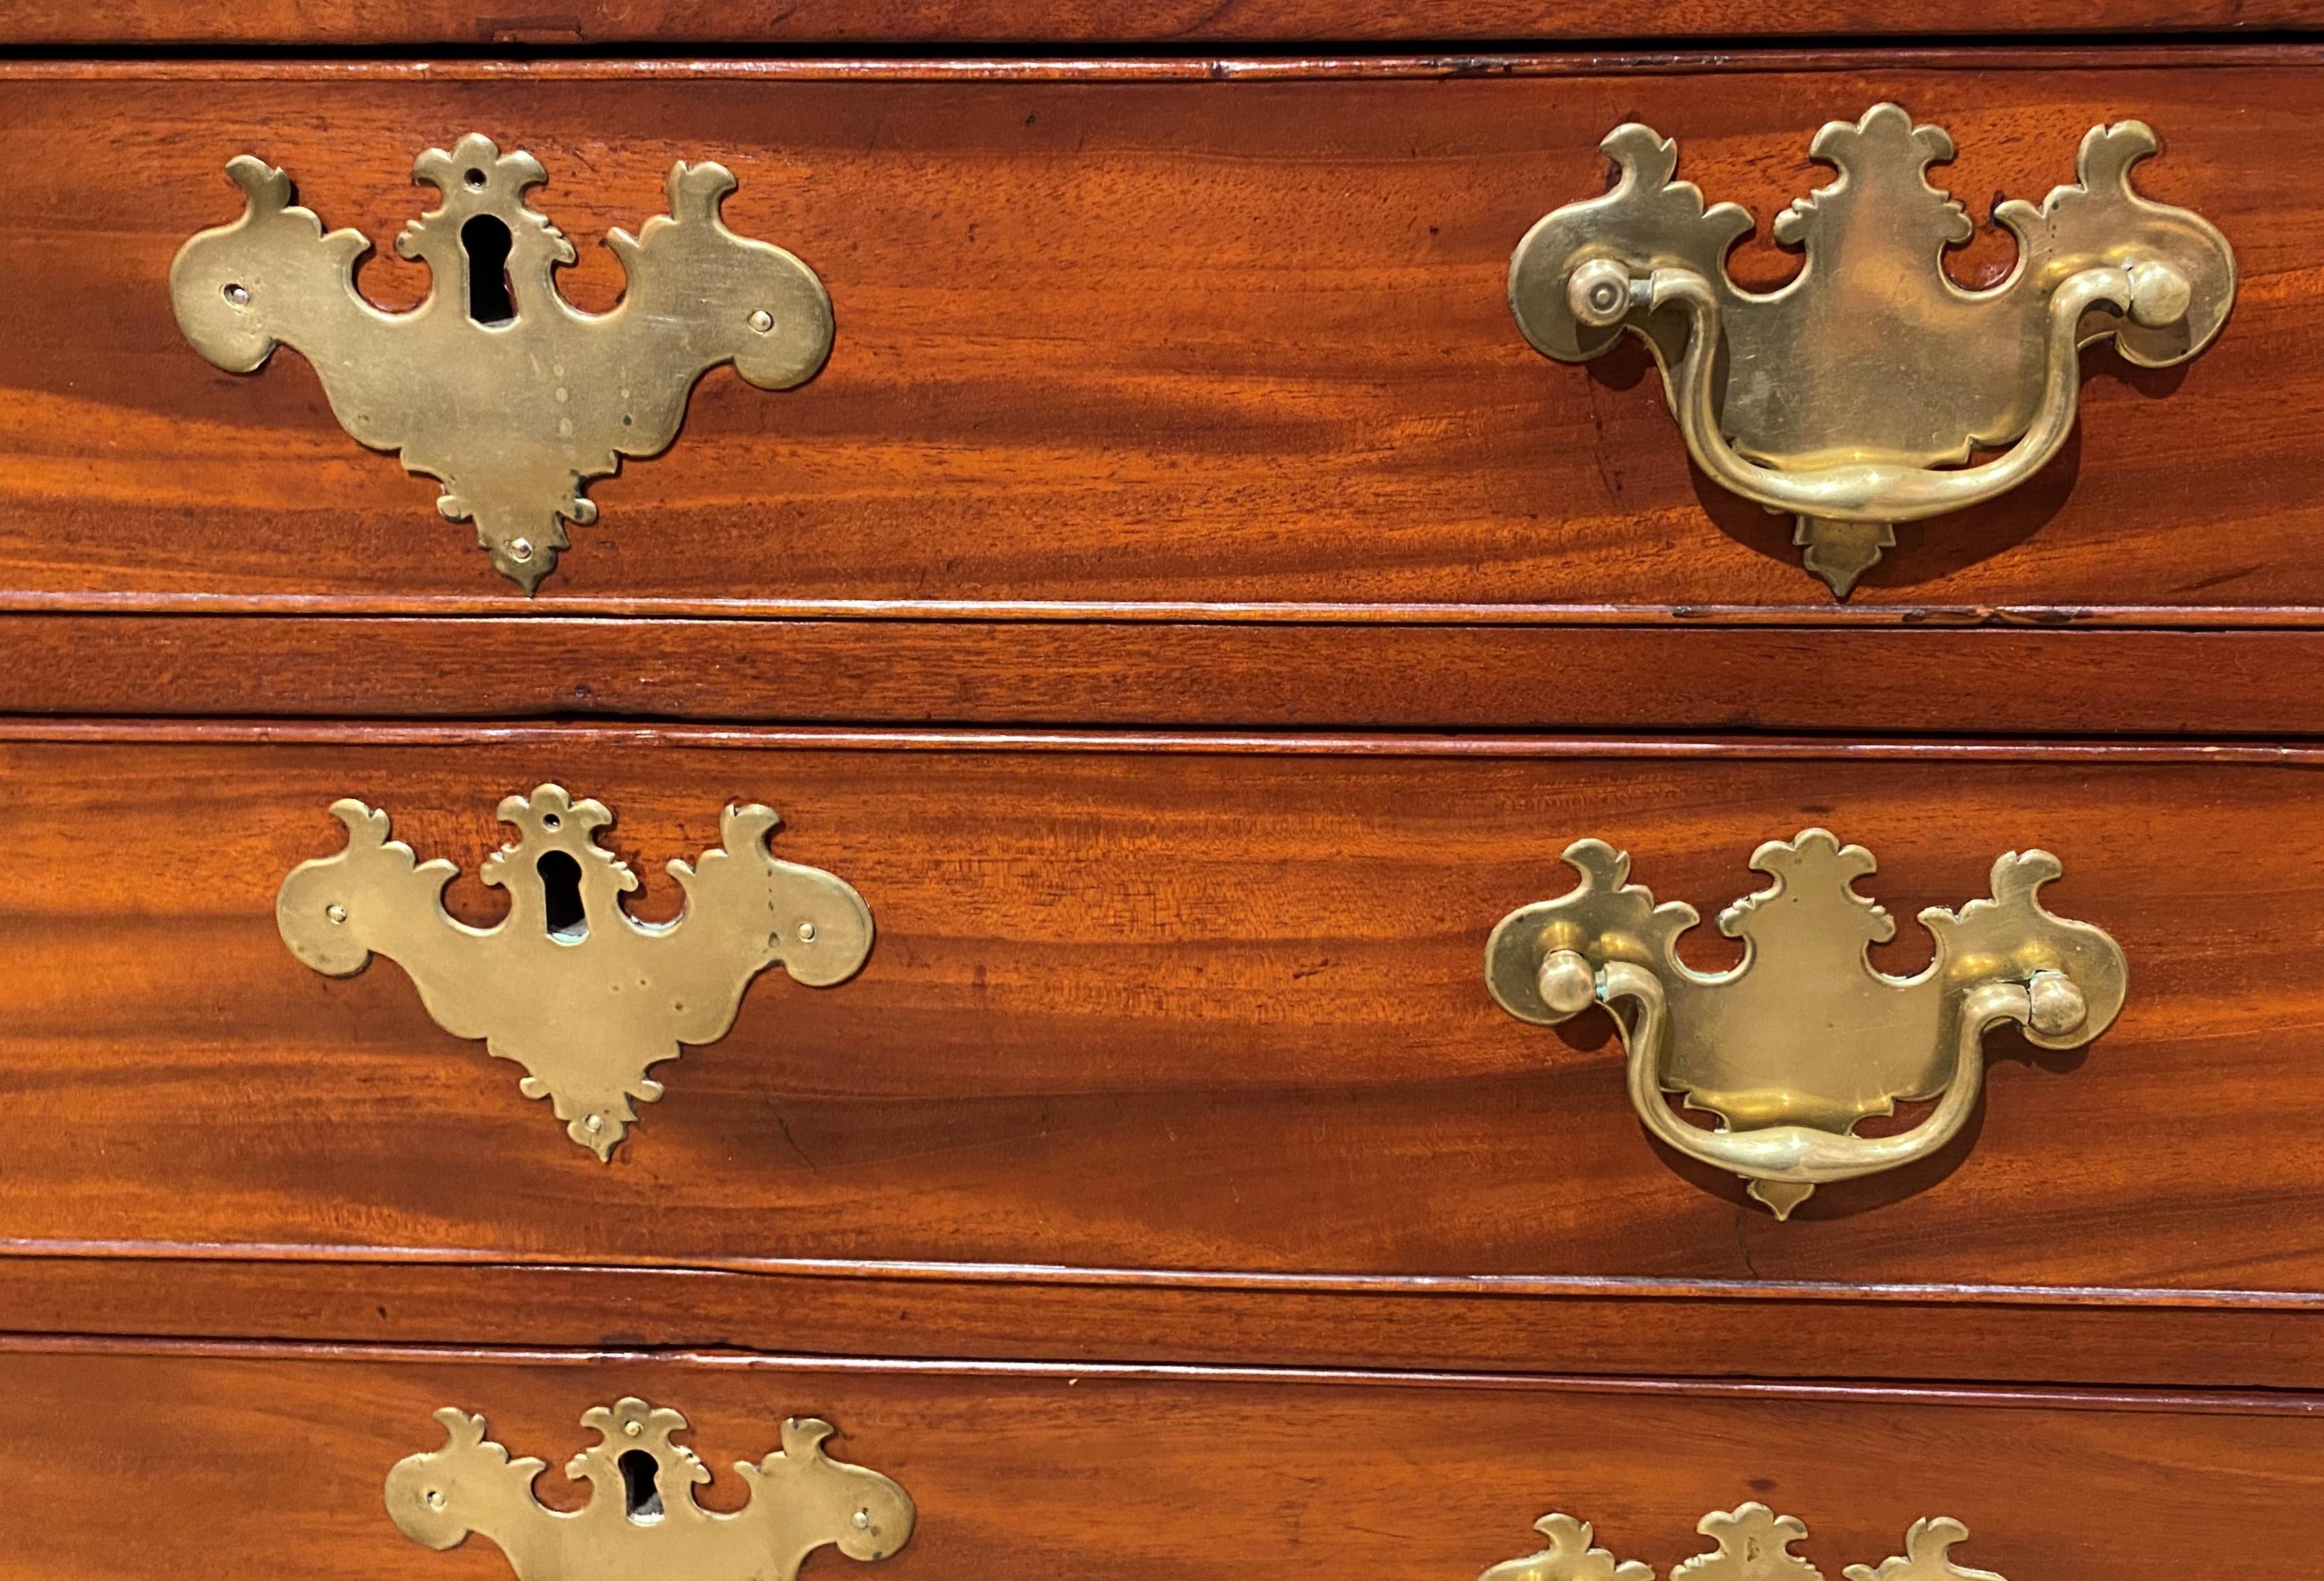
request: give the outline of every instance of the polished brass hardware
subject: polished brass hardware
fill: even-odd
[[[1766,1505],[1748,1502],[1731,1512],[1711,1512],[1696,1525],[1698,1533],[1713,1540],[1714,1549],[1681,1561],[1669,1571],[1669,1581],[1820,1581],[1820,1572],[1809,1560],[1789,1550],[1809,1536],[1805,1525],[1794,1517],[1775,1515]],[[1655,1571],[1643,1562],[1617,1559],[1611,1551],[1594,1547],[1591,1524],[1554,1512],[1535,1523],[1550,1545],[1537,1554],[1492,1566],[1481,1573],[1478,1581],[1652,1581]],[[1968,1528],[1958,1521],[1944,1517],[1917,1520],[1904,1535],[1904,1555],[1886,1558],[1879,1566],[1849,1565],[1842,1573],[1848,1581],[2004,1581],[1994,1572],[1960,1567],[1950,1559],[1949,1549],[1969,1538]]]
[[[2126,996],[2126,967],[2120,947],[2099,928],[2052,915],[2036,892],[2062,870],[2043,850],[2002,855],[1992,866],[1991,898],[1919,914],[1936,942],[1931,965],[1905,979],[1873,969],[1866,949],[1895,934],[1893,918],[1851,886],[1877,868],[1870,852],[1812,829],[1759,846],[1748,864],[1774,882],[1720,914],[1719,931],[1746,943],[1743,961],[1729,972],[1701,974],[1680,961],[1675,942],[1700,916],[1684,903],[1656,904],[1646,887],[1627,883],[1630,857],[1597,840],[1576,841],[1563,854],[1582,881],[1566,896],[1518,908],[1495,926],[1486,948],[1486,977],[1494,999],[1521,1021],[1554,1025],[1599,1003],[1611,1012],[1626,1043],[1629,1098],[1651,1135],[1688,1156],[1733,1171],[1782,1219],[1819,1185],[1894,1168],[1935,1153],[1960,1132],[1982,1089],[1984,1031],[2001,1022],[2018,1023],[2029,1043],[2053,1050],[2084,1045],[2112,1023]],[[1858,1122],[1942,1094],[1929,1116],[1894,1136],[1856,1137]],[[1664,1098],[1667,1091],[1722,1122],[1716,1131],[1688,1124]]]
[[[794,1581],[807,1555],[827,1544],[857,1560],[884,1560],[907,1544],[917,1521],[913,1502],[899,1484],[875,1471],[828,1458],[822,1446],[835,1429],[824,1420],[793,1418],[781,1424],[782,1448],[761,1461],[735,1464],[751,1492],[747,1505],[733,1515],[705,1511],[696,1502],[692,1489],[713,1479],[695,1451],[672,1440],[689,1425],[679,1412],[624,1397],[613,1406],[591,1408],[581,1420],[602,1439],[567,1463],[567,1476],[591,1484],[590,1503],[570,1514],[541,1506],[531,1489],[547,1463],[531,1457],[512,1460],[504,1447],[485,1438],[485,1419],[454,1407],[433,1413],[447,1433],[446,1446],[398,1462],[385,1480],[385,1504],[397,1527],[410,1540],[440,1552],[480,1533],[501,1547],[519,1581]]]
[[[1551,358],[1579,363],[1603,354],[1627,331],[1639,335],[1662,365],[1668,400],[1695,464],[1726,489],[1796,520],[1806,566],[1842,596],[1895,540],[1892,528],[1987,501],[2037,473],[2062,446],[2076,419],[2080,347],[2109,338],[2128,363],[2158,367],[2190,359],[2219,333],[2236,294],[2236,262],[2223,235],[2200,216],[2140,198],[2128,183],[2131,167],[2157,150],[2153,133],[2136,120],[2091,128],[2080,147],[2077,186],[2055,188],[2039,208],[2020,199],[1997,203],[1992,217],[2015,235],[2021,256],[2010,277],[1987,290],[1966,291],[1945,276],[1941,255],[1975,232],[1960,203],[1928,183],[1927,168],[1954,157],[1949,135],[1882,103],[1855,123],[1830,122],[1816,134],[1810,153],[1839,170],[1839,180],[1793,204],[1775,223],[1775,239],[1807,254],[1794,280],[1764,296],[1736,288],[1722,261],[1755,222],[1739,205],[1706,206],[1697,187],[1675,179],[1676,145],[1635,122],[1617,127],[1601,144],[1619,173],[1607,195],[1558,208],[1530,228],[1512,257],[1508,300],[1526,340]],[[2005,445],[2006,455],[1969,466],[1974,450]]]
[[[778,391],[808,380],[825,362],[834,339],[831,305],[817,275],[791,253],[728,231],[719,209],[737,180],[718,163],[676,164],[668,179],[669,216],[650,217],[635,238],[617,228],[605,239],[627,276],[624,298],[605,315],[581,314],[561,299],[552,271],[577,258],[571,243],[523,198],[547,176],[536,159],[473,133],[416,158],[413,179],[437,188],[443,202],[402,229],[396,252],[429,266],[433,289],[414,310],[384,314],[357,290],[353,271],[371,245],[356,230],[324,232],[318,215],[299,206],[286,172],[244,153],[226,168],[247,200],[244,216],[186,242],[171,268],[171,298],[181,331],[203,356],[233,373],[257,372],[281,342],[312,363],[338,420],[355,439],[442,482],[438,510],[449,521],[472,520],[496,568],[531,593],[568,543],[564,522],[594,523],[597,508],[583,492],[589,480],[616,473],[622,456],[654,456],[673,442],[697,379],[727,361],[752,384]]]
[[[510,915],[489,930],[466,925],[445,913],[440,894],[458,869],[446,859],[418,863],[410,846],[389,839],[389,815],[349,797],[328,809],[348,830],[344,851],[300,864],[284,881],[276,902],[280,933],[300,961],[334,978],[363,971],[374,951],[396,961],[411,979],[431,1016],[454,1036],[486,1039],[489,1052],[526,1068],[520,1089],[528,1098],[548,1097],[574,1140],[607,1160],[635,1116],[631,1100],[655,1101],[664,1089],[645,1074],[651,1065],[725,1035],[751,979],[778,962],[798,982],[817,988],[844,982],[861,968],[873,942],[872,915],[855,889],[828,872],[773,859],[765,842],[781,820],[765,805],[727,806],[721,815],[722,847],[668,866],[686,895],[683,915],[669,924],[640,924],[628,917],[619,896],[638,887],[630,868],[595,840],[613,813],[550,783],[499,803],[498,817],[520,829],[521,839],[485,859],[478,877],[510,892]]]

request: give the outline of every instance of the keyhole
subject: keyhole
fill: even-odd
[[[632,1521],[642,1523],[658,1521],[665,1512],[658,1484],[658,1463],[652,1455],[641,1449],[632,1449],[619,1456],[618,1465],[623,1477],[627,1516]]]
[[[506,224],[492,215],[477,215],[463,225],[460,234],[468,266],[468,316],[481,326],[496,326],[513,322],[516,313],[505,265],[512,246],[512,236]]]
[[[575,942],[587,936],[588,927],[581,893],[581,869],[576,859],[567,852],[555,850],[542,854],[535,867],[543,885],[547,929],[552,938]]]

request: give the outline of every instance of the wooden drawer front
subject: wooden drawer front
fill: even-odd
[[[2324,1291],[2324,1158],[2310,1143],[2323,850],[2310,752],[1309,740],[1222,743],[577,730],[159,731],[117,726],[5,746],[0,838],[11,861],[0,968],[0,1062],[14,1072],[0,1232],[14,1240],[430,1248],[486,1256],[695,1264],[764,1256],[1365,1273],[1501,1273]],[[1506,912],[1572,887],[1557,852],[1584,834],[1626,847],[1659,897],[1716,910],[1766,881],[1743,867],[1755,844],[1821,823],[1877,852],[1884,870],[1858,886],[1900,918],[1984,895],[1996,855],[2042,844],[2064,862],[2050,905],[2106,927],[2128,952],[2132,992],[2117,1024],[2089,1050],[2039,1054],[1998,1031],[1981,1117],[1929,1163],[1827,1188],[1784,1225],[1743,1202],[1733,1177],[1657,1153],[1626,1100],[1620,1046],[1599,1011],[1551,1031],[1514,1021],[1485,992],[1484,939]],[[717,846],[727,804],[764,800],[785,815],[773,852],[841,875],[869,901],[880,934],[860,977],[825,990],[761,976],[729,1034],[656,1069],[669,1090],[602,1165],[502,1062],[438,1027],[396,965],[335,980],[292,959],[273,915],[284,874],[346,843],[326,807],[347,794],[390,811],[397,837],[463,868],[448,900],[472,921],[493,915],[476,865],[509,835],[493,805],[550,778],[614,809],[610,841],[644,878],[640,915],[677,911],[664,860]],[[1928,947],[1910,920],[1876,959],[1902,972]],[[1702,964],[1735,956],[1714,936],[1687,943]]]
[[[786,1416],[821,1415],[842,1429],[828,1453],[895,1479],[917,1505],[917,1530],[902,1552],[859,1572],[828,1548],[807,1562],[811,1577],[1232,1577],[1264,1573],[1470,1581],[1489,1565],[1540,1549],[1532,1521],[1553,1509],[1594,1521],[1598,1541],[1662,1573],[1711,1545],[1693,1532],[1702,1514],[1757,1500],[1807,1523],[1800,1551],[1827,1576],[1894,1554],[1913,1521],[1950,1514],[1973,1534],[1955,1559],[2020,1581],[2109,1581],[2181,1560],[2196,1573],[2268,1573],[2296,1562],[2324,1484],[2324,1422],[2317,1399],[1605,1386],[1351,1374],[1179,1374],[1031,1367],[1007,1372],[765,1361],[344,1352],[330,1357],[225,1347],[209,1354],[20,1350],[0,1356],[0,1466],[22,1502],[0,1530],[0,1558],[13,1581],[138,1581],[182,1573],[189,1553],[215,1575],[268,1575],[293,1555],[299,1573],[361,1581],[509,1581],[510,1565],[484,1538],[432,1555],[402,1536],[385,1512],[382,1484],[399,1459],[445,1442],[431,1412],[450,1405],[484,1415],[494,1440],[558,1467],[596,1437],[576,1425],[584,1411],[629,1394],[686,1414],[691,1444],[717,1473],[702,1502],[732,1510],[744,1493],[732,1463],[767,1455]],[[537,1491],[563,1506],[583,1497],[551,1468]]]
[[[1821,70],[1591,71],[1555,60],[1493,77],[1218,80],[1120,67],[1008,81],[1013,69],[551,65],[15,65],[0,75],[0,207],[27,216],[0,237],[12,302],[0,350],[0,600],[23,607],[176,607],[196,598],[260,609],[835,609],[888,600],[942,616],[945,601],[1211,604],[1524,607],[1545,620],[1745,608],[1831,617],[1831,595],[1800,566],[1790,522],[1699,483],[1642,350],[1619,350],[1585,369],[1552,363],[1521,340],[1505,299],[1511,249],[1540,215],[1603,189],[1606,133],[1633,116],[1679,140],[1684,177],[1770,219],[1830,173],[1803,157],[1817,125],[1891,97],[1955,134],[1960,156],[1939,177],[1982,215],[1995,192],[2038,198],[2072,178],[2076,145],[2093,124],[2143,117],[2168,143],[2136,176],[2146,195],[2200,211],[2233,241],[2244,282],[2223,338],[2183,368],[2133,372],[2110,351],[2090,352],[2070,452],[1997,504],[1904,529],[1850,607],[2028,606],[2168,621],[2306,619],[2322,609],[2324,379],[2306,333],[2317,66],[2303,51],[2070,69],[1904,66],[1851,56]],[[608,307],[621,272],[597,239],[659,212],[674,160],[722,160],[741,180],[724,212],[736,232],[793,250],[829,288],[839,329],[827,367],[804,388],[775,394],[714,372],[669,453],[595,486],[601,510],[530,604],[432,504],[438,488],[349,438],[298,354],[245,377],[205,363],[174,322],[166,277],[180,244],[241,211],[222,167],[246,152],[286,169],[326,223],[390,240],[427,202],[409,179],[414,154],[475,129],[539,156],[549,175],[536,204],[582,246],[564,288],[581,307]],[[422,267],[383,254],[362,271],[379,303],[408,307],[427,287]],[[1998,280],[2013,262],[2005,237],[1987,230],[1953,262],[1963,280]],[[1767,287],[1792,265],[1763,237],[1737,254],[1737,276]]]

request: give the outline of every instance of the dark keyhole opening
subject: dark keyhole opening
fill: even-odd
[[[586,938],[588,929],[581,892],[581,869],[576,859],[567,852],[553,850],[543,854],[537,861],[537,870],[544,888],[547,929],[552,937],[571,942]]]
[[[648,1521],[659,1519],[665,1512],[658,1484],[658,1463],[652,1455],[643,1450],[632,1449],[619,1456],[618,1465],[623,1477],[627,1516],[633,1521]]]
[[[516,313],[505,265],[512,246],[512,232],[504,222],[491,215],[477,215],[463,225],[460,234],[468,264],[468,314],[475,322],[488,327],[513,322]]]

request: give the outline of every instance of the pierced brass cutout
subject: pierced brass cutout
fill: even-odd
[[[2130,363],[2165,366],[2192,358],[2218,335],[2234,299],[2236,267],[2226,238],[2197,214],[2144,199],[2130,188],[2129,170],[2158,149],[2153,131],[2137,120],[2091,128],[2080,147],[2077,186],[2056,188],[2041,207],[2008,199],[1992,212],[2019,244],[2018,266],[1989,290],[1963,290],[1942,272],[1941,253],[1975,234],[1961,204],[1927,181],[1927,168],[1954,157],[1950,137],[1884,102],[1855,123],[1830,122],[1814,137],[1810,154],[1839,170],[1838,180],[1794,203],[1775,223],[1775,239],[1807,254],[1794,280],[1764,296],[1736,288],[1722,261],[1755,222],[1739,205],[1705,206],[1699,188],[1675,179],[1676,144],[1635,122],[1617,127],[1601,144],[1619,173],[1607,195],[1557,209],[1533,226],[1514,253],[1509,304],[1527,341],[1550,357],[1578,363],[1603,354],[1627,331],[1641,336],[1663,367],[1667,399],[1695,464],[1720,485],[1779,514],[1794,514],[1806,566],[1842,597],[1895,540],[1893,527],[1987,502],[2036,473],[2063,446],[2077,416],[2080,347],[2109,338]],[[2005,445],[2006,455],[1968,466],[1974,449]]]
[[[617,228],[605,238],[627,276],[624,298],[603,316],[577,312],[558,294],[553,271],[577,259],[571,243],[523,198],[548,179],[539,161],[473,133],[417,156],[412,175],[443,198],[396,238],[399,255],[427,262],[434,283],[427,299],[408,313],[383,313],[356,290],[353,271],[372,245],[359,231],[324,232],[317,214],[298,206],[286,172],[245,153],[226,168],[247,199],[242,218],[190,238],[171,264],[171,295],[181,331],[204,357],[231,372],[254,372],[285,343],[312,363],[337,418],[355,439],[443,483],[438,510],[447,520],[472,520],[496,568],[531,593],[568,543],[564,523],[596,520],[586,482],[617,472],[622,456],[654,456],[672,444],[698,378],[724,362],[761,389],[790,389],[823,365],[835,335],[831,304],[816,272],[786,251],[729,232],[719,212],[736,179],[718,163],[676,164],[668,180],[669,216],[650,217],[635,238]]]
[[[2057,1050],[2084,1045],[2111,1025],[2126,996],[2127,966],[2117,944],[2098,928],[2047,913],[2036,893],[2062,869],[2043,850],[2002,855],[1992,867],[1992,897],[1919,914],[1936,942],[1931,966],[1908,979],[1875,970],[1866,949],[1895,934],[1890,914],[1851,887],[1877,868],[1870,852],[1812,829],[1759,847],[1748,863],[1774,882],[1720,914],[1719,931],[1747,944],[1743,961],[1727,973],[1699,974],[1677,957],[1676,940],[1700,918],[1685,903],[1656,904],[1649,889],[1627,883],[1630,857],[1597,840],[1576,841],[1563,854],[1582,881],[1566,896],[1518,908],[1497,924],[1487,945],[1486,977],[1494,999],[1521,1021],[1554,1025],[1599,1003],[1613,1015],[1627,1046],[1629,1098],[1650,1134],[1668,1146],[1748,1180],[1750,1194],[1784,1218],[1819,1185],[1898,1167],[1941,1149],[1970,1117],[1982,1085],[1984,1031],[2014,1021],[2034,1045]],[[1851,1135],[1861,1120],[1942,1094],[1932,1112],[1905,1132],[1874,1139]],[[1701,1130],[1671,1111],[1665,1091],[1722,1122],[1720,1130]]]
[[[343,852],[302,863],[287,877],[276,902],[281,933],[297,959],[330,977],[354,976],[382,953],[403,967],[436,1022],[456,1036],[486,1040],[489,1052],[524,1066],[523,1095],[549,1098],[574,1140],[607,1160],[636,1116],[630,1100],[655,1101],[664,1089],[645,1072],[687,1044],[712,1043],[732,1028],[745,987],[763,969],[779,962],[795,980],[817,988],[846,981],[866,961],[874,936],[872,914],[858,892],[830,872],[773,859],[765,843],[780,818],[765,805],[727,806],[721,815],[722,847],[667,867],[686,894],[682,915],[667,924],[632,922],[618,898],[638,884],[627,865],[596,843],[595,833],[613,822],[606,807],[549,784],[500,802],[497,816],[519,828],[521,839],[484,860],[479,878],[510,891],[510,915],[490,930],[463,924],[445,912],[440,895],[458,869],[446,859],[418,863],[410,846],[391,840],[388,814],[349,797],[329,808],[349,832]]]
[[[1683,1560],[1669,1570],[1669,1581],[1821,1581],[1821,1572],[1809,1560],[1789,1550],[1809,1535],[1803,1521],[1775,1514],[1765,1504],[1747,1503],[1734,1511],[1706,1513],[1695,1530],[1714,1542],[1714,1550]],[[1478,1581],[1653,1581],[1654,1569],[1642,1562],[1618,1559],[1611,1551],[1594,1547],[1591,1524],[1554,1512],[1536,1523],[1550,1545],[1537,1554],[1492,1566],[1480,1574]],[[1949,1558],[1949,1550],[1969,1538],[1968,1528],[1957,1520],[1941,1517],[1916,1521],[1904,1535],[1904,1555],[1886,1558],[1879,1566],[1849,1565],[1842,1573],[1848,1581],[2005,1581],[1994,1572],[1960,1567]]]
[[[592,1484],[590,1503],[571,1514],[542,1507],[530,1490],[547,1464],[539,1458],[512,1459],[504,1447],[485,1438],[485,1419],[452,1407],[433,1413],[447,1434],[445,1447],[402,1459],[385,1479],[385,1506],[399,1529],[414,1541],[440,1552],[480,1533],[502,1548],[519,1581],[794,1581],[806,1557],[826,1544],[860,1561],[884,1560],[908,1543],[917,1520],[912,1500],[899,1484],[880,1473],[829,1458],[821,1447],[835,1429],[824,1420],[791,1418],[781,1425],[782,1449],[760,1461],[735,1464],[752,1492],[747,1506],[732,1515],[705,1511],[696,1503],[692,1489],[712,1478],[695,1451],[672,1440],[688,1426],[679,1412],[626,1397],[612,1407],[593,1407],[581,1420],[602,1439],[569,1461],[566,1475]]]

